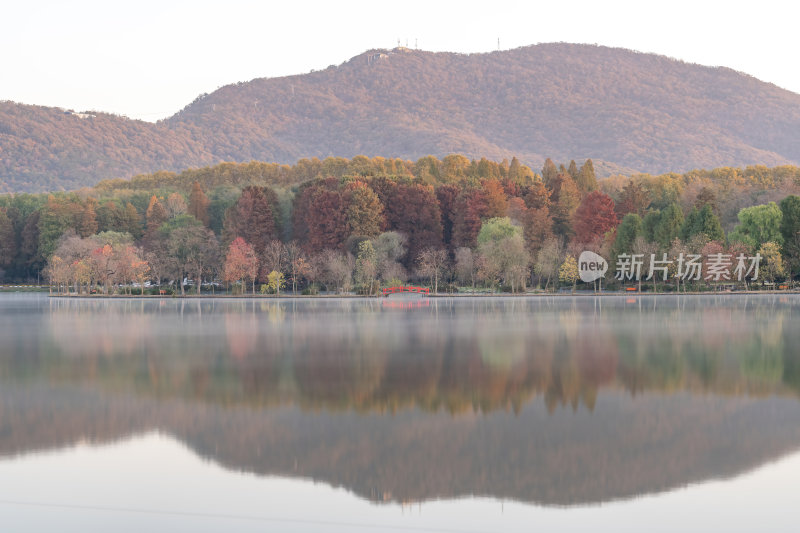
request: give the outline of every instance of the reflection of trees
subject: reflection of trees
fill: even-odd
[[[800,371],[792,347],[797,345],[796,310],[760,299],[749,301],[745,310],[731,298],[698,307],[692,300],[666,299],[656,307],[637,301],[541,298],[502,300],[432,301],[432,306],[407,310],[388,308],[373,300],[264,301],[260,300],[132,300],[49,300],[49,312],[42,317],[43,335],[11,332],[0,341],[7,356],[0,357],[0,375],[6,378],[97,384],[109,390],[127,390],[149,395],[194,398],[222,404],[276,405],[289,403],[315,409],[397,410],[406,407],[455,412],[507,409],[517,412],[530,398],[541,394],[550,412],[560,405],[593,409],[602,388],[621,388],[630,392],[698,390],[716,393],[767,395],[800,391]]]
[[[718,299],[700,305],[696,299],[647,300],[590,299],[434,300],[426,308],[394,309],[369,300],[202,300],[158,301],[46,300],[44,314],[27,311],[0,317],[8,324],[0,341],[0,455],[83,441],[105,441],[156,428],[174,434],[199,453],[234,469],[273,475],[301,476],[345,486],[370,499],[410,500],[478,494],[558,504],[596,501],[663,490],[693,481],[735,474],[795,449],[799,440],[800,355],[797,307],[760,299]]]

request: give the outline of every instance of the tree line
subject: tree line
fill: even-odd
[[[576,259],[581,250],[593,250],[610,259],[622,253],[663,254],[756,254],[763,256],[763,279],[771,281],[795,278],[800,272],[800,179],[797,167],[719,169],[682,174],[618,176],[598,181],[591,160],[559,165],[548,159],[538,174],[516,160],[496,162],[451,155],[440,160],[430,155],[414,163],[381,158],[302,160],[290,168],[266,163],[224,164],[179,174],[159,173],[125,181],[101,182],[96,188],[51,195],[20,194],[0,196],[0,265],[5,279],[31,279],[42,273],[61,290],[114,292],[170,283],[175,291],[218,290],[221,284],[252,292],[319,291],[375,293],[380,286],[412,281],[428,283],[435,291],[463,287],[517,292],[537,285],[547,290],[562,284],[574,285],[577,275]]]

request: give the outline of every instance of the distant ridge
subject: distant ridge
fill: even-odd
[[[599,46],[557,43],[482,54],[435,53],[401,48],[367,51],[338,66],[307,74],[233,84],[200,97],[169,119],[153,124],[102,113],[82,118],[59,109],[0,102],[0,191],[40,191],[78,188],[105,179],[161,170],[177,170],[228,161],[258,160],[291,163],[305,157],[377,155],[415,160],[422,156],[455,153],[498,160],[515,156],[538,169],[545,157],[561,160],[593,158],[601,174],[638,171],[654,173],[726,166],[797,164],[800,160],[800,96],[731,69],[694,65],[661,56]]]

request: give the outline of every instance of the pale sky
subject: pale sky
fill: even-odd
[[[389,2],[333,0],[321,2],[228,0],[224,2],[151,0],[133,2],[95,1],[4,0],[0,6],[0,99],[73,109],[107,111],[153,122],[174,114],[200,94],[237,81],[302,73],[341,63],[370,48],[393,48],[398,42],[429,51],[484,52],[505,49],[545,42],[593,43],[656,53],[704,65],[730,67],[800,94],[799,44],[797,31],[800,8],[789,1],[653,1],[641,0],[455,1],[411,0]]]

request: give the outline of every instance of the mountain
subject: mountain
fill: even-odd
[[[441,156],[451,153],[500,159],[514,155],[538,169],[546,156],[558,161],[593,158],[601,174],[637,171],[657,173],[723,166],[798,164],[800,160],[800,96],[730,69],[699,66],[656,55],[598,46],[557,43],[482,54],[433,53],[402,48],[368,51],[342,64],[306,74],[229,85],[197,99],[175,115],[155,125],[97,112],[94,117],[49,108],[0,102],[0,190],[45,190],[90,185],[101,179],[229,161],[259,160],[292,163],[303,157],[378,155],[414,159],[430,154]]]

